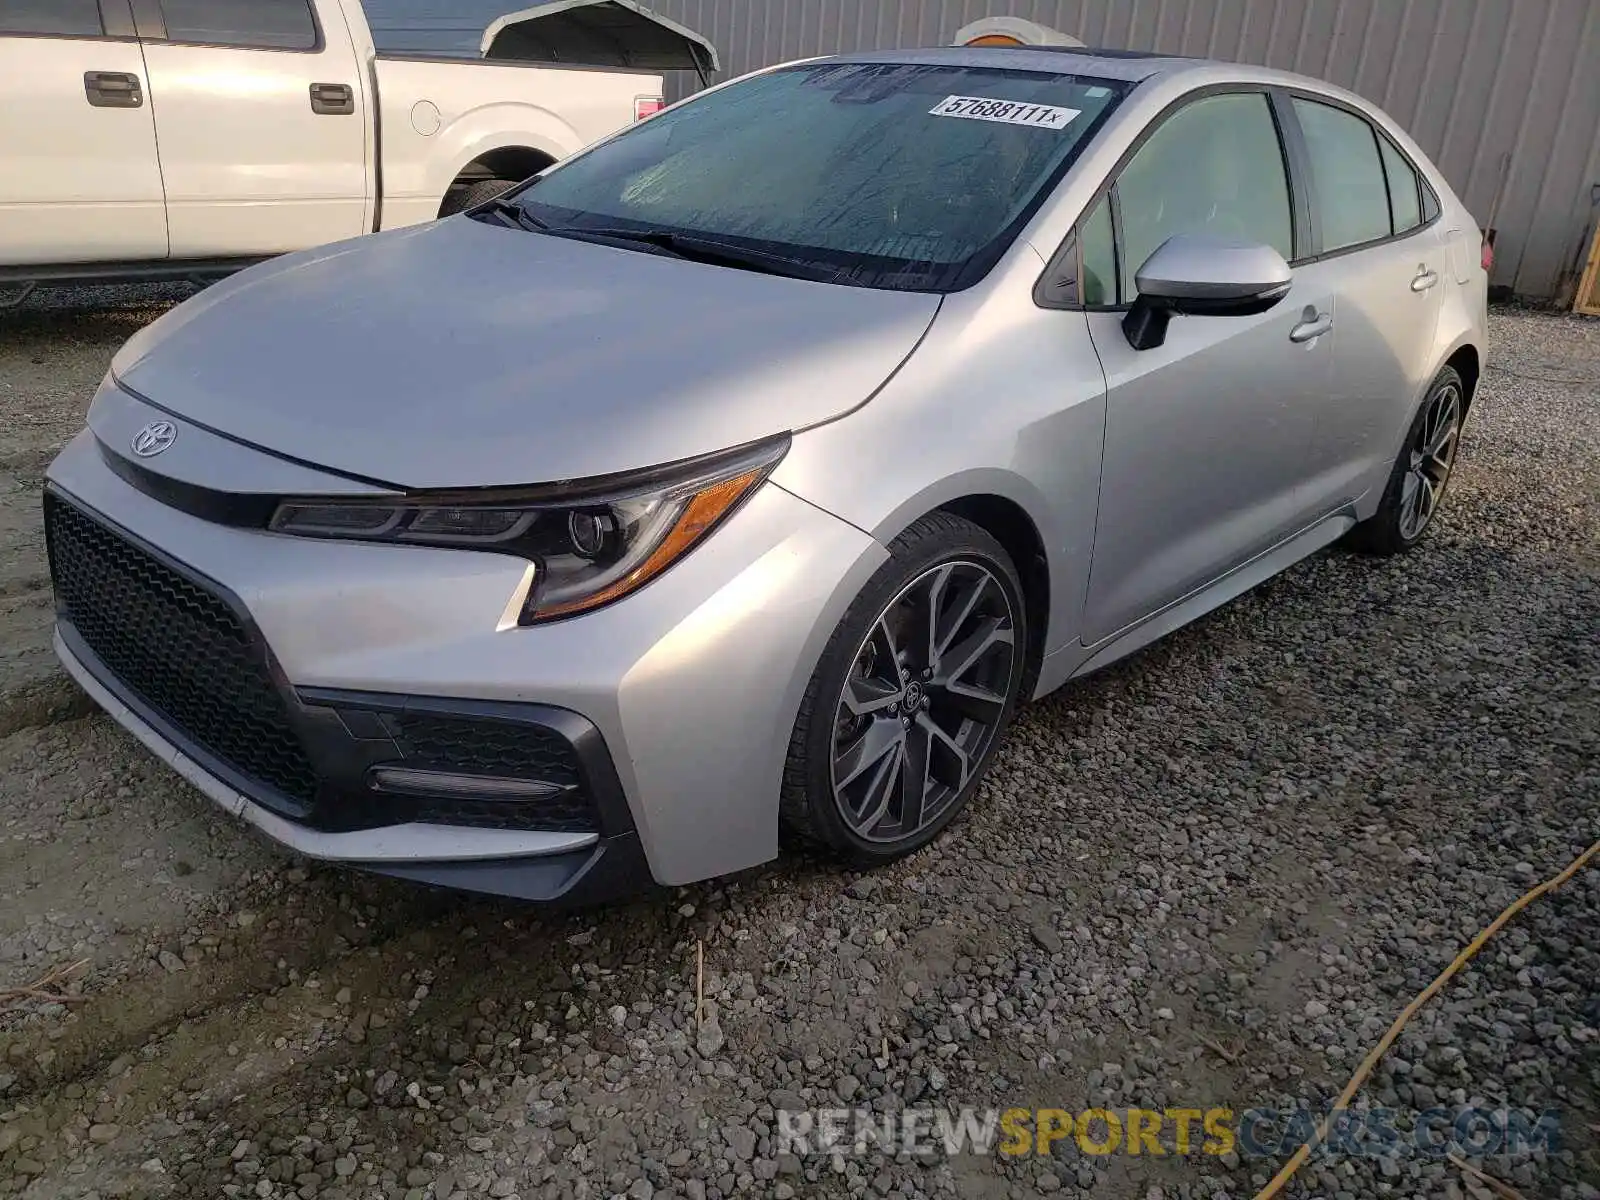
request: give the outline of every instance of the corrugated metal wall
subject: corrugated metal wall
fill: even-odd
[[[1372,99],[1412,132],[1481,221],[1486,220],[1508,153],[1511,165],[1496,224],[1500,231],[1495,282],[1528,297],[1563,298],[1575,285],[1600,204],[1600,0],[645,0],[650,7],[709,36],[721,53],[725,77],[777,61],[839,51],[948,43],[961,25],[987,15],[1026,17],[1098,45],[1261,63],[1328,79]],[[512,0],[366,0],[381,40],[475,46],[478,31],[497,13],[522,6]],[[675,95],[695,85],[690,78],[669,81]]]

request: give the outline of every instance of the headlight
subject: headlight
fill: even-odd
[[[605,605],[638,589],[688,552],[766,478],[788,448],[788,437],[725,454],[603,480],[519,491],[489,490],[415,495],[397,499],[299,498],[280,502],[268,526],[276,532],[310,537],[404,543],[499,552],[523,557],[534,563],[534,579],[519,622],[524,625],[575,615]]]

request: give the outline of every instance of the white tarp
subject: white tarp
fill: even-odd
[[[487,27],[480,47],[485,58],[618,67],[654,71],[694,71],[706,82],[719,65],[715,47],[700,34],[655,13],[634,0],[553,0],[497,18]]]

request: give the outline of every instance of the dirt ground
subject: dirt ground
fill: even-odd
[[[1502,906],[1600,836],[1600,542],[1600,323],[1509,312],[1495,316],[1496,363],[1469,435],[1445,526],[1405,564],[1323,554],[1192,629],[1026,713],[971,816],[931,849],[874,877],[792,857],[737,879],[569,916],[444,893],[297,861],[225,817],[89,704],[54,664],[38,489],[50,457],[73,434],[116,346],[165,305],[123,293],[0,315],[0,990],[77,962],[75,1002],[0,996],[0,1196],[393,1197],[948,1195],[1249,1196],[1280,1161],[1098,1158],[1078,1153],[1024,1162],[795,1159],[774,1147],[775,1111],[838,1104],[1280,1105],[1326,1101],[1405,1002]],[[1369,1086],[1375,1104],[1480,1103],[1562,1112],[1562,1151],[1478,1163],[1535,1198],[1600,1196],[1600,869],[1593,869],[1514,926],[1440,999]],[[1445,1163],[1308,1168],[1289,1195],[1474,1196],[1467,1177]],[[697,948],[718,1017],[712,1037],[693,1019]]]

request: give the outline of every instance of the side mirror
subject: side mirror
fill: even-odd
[[[1162,345],[1171,314],[1226,316],[1256,314],[1272,308],[1289,292],[1292,280],[1290,268],[1280,254],[1268,245],[1199,235],[1179,234],[1168,239],[1150,255],[1135,275],[1138,295],[1122,324],[1131,346],[1140,351]]]

